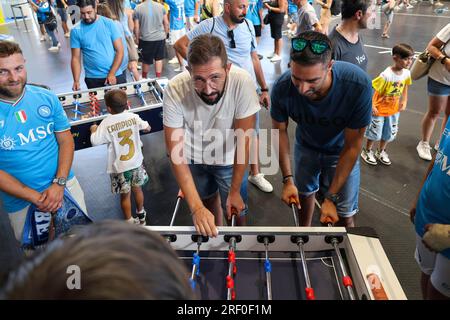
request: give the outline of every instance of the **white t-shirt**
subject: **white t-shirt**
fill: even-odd
[[[96,132],[91,135],[91,141],[92,145],[108,144],[108,162],[107,173],[120,173],[137,168],[143,163],[143,157],[141,149],[142,143],[140,139],[139,131],[149,127],[148,122],[141,119],[139,115],[125,111],[121,113],[107,116],[99,125]]]
[[[184,153],[186,159],[197,163],[215,165],[232,165],[234,161],[235,144],[234,139],[234,120],[246,118],[261,110],[255,85],[250,76],[245,70],[233,65],[230,70],[223,95],[217,104],[211,105],[205,104],[195,91],[188,72],[181,73],[169,81],[164,93],[163,108],[163,122],[165,126],[172,128],[185,128]]]
[[[450,86],[450,72],[446,69],[445,65],[442,64],[437,60],[431,67],[429,71],[429,76],[434,80],[444,84]],[[446,56],[450,57],[450,22],[435,36],[445,44],[443,52],[447,55]]]

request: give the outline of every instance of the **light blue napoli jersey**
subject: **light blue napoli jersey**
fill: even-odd
[[[13,176],[21,182],[31,188],[41,192],[48,188],[56,174],[58,166],[59,147],[54,133],[70,129],[70,125],[65,113],[56,95],[45,89],[35,86],[27,85],[21,98],[13,104],[0,99],[0,169]],[[16,212],[30,204],[25,201],[0,192],[4,207],[7,212]],[[68,179],[73,177],[74,173],[70,172]]]
[[[246,19],[250,20],[252,22],[254,26],[261,25],[261,20],[259,15],[259,11],[263,8],[263,4],[262,0],[249,0],[248,4],[248,8],[246,16]]]
[[[292,0],[288,0],[288,14],[292,14],[297,12],[298,11],[298,7],[297,6]]]
[[[437,223],[440,224],[450,224],[450,211],[448,206],[450,203],[450,120],[448,120],[439,143],[439,149],[436,155],[434,165],[422,188],[417,205],[415,220],[415,228],[418,235],[423,237],[425,230],[425,225]],[[450,248],[440,252],[450,260]]]
[[[184,0],[165,0],[165,2],[169,5],[170,11],[170,30],[180,30],[184,28],[185,26],[185,21],[184,19],[185,15]]]
[[[80,48],[82,53],[85,75],[89,78],[106,78],[113,63],[115,55],[115,52],[113,44],[114,41],[121,37],[122,34],[115,22],[112,20],[99,15],[97,21],[91,24],[87,24],[81,21],[76,24],[71,31],[70,38],[71,48]],[[116,73],[116,76],[121,75],[123,71],[119,68]],[[128,49],[125,45],[124,52]]]
[[[198,1],[196,0],[184,0],[185,12],[185,16],[188,17],[194,17],[195,13],[195,3]]]

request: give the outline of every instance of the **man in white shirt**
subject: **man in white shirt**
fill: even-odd
[[[222,225],[222,209],[230,220],[233,210],[237,215],[237,225],[245,224],[246,204],[246,171],[249,155],[249,140],[253,135],[256,113],[261,109],[255,86],[248,72],[229,63],[224,45],[221,39],[207,33],[193,39],[190,43],[187,56],[188,70],[174,77],[169,83],[165,91],[163,105],[163,119],[166,144],[176,179],[185,196],[193,217],[193,221],[197,231],[204,235],[217,236],[216,225]]]

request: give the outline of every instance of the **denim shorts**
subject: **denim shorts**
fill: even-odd
[[[339,155],[330,155],[319,152],[300,145],[296,141],[294,155],[295,183],[301,196],[308,196],[315,193],[320,190],[323,194],[329,189],[335,173],[337,164],[339,159]],[[358,159],[349,175],[345,184],[338,193],[339,200],[336,206],[338,214],[343,217],[351,217],[359,211],[358,206],[358,201],[360,181],[360,165]]]
[[[367,128],[365,133],[365,137],[370,140],[374,141],[378,141],[382,140],[388,142],[390,142],[394,140],[398,132],[398,127],[399,117],[400,113],[399,112],[393,115],[384,117],[380,116],[373,116],[370,124]]]
[[[226,213],[226,202],[229,192],[231,186],[233,170],[233,165],[221,166],[216,165],[194,164],[189,164],[192,176],[198,192],[202,201],[211,198],[218,190],[221,200],[221,204],[225,215]],[[248,201],[247,184],[248,172],[246,169],[241,186],[240,193],[245,205],[245,209],[241,211],[240,216],[245,216],[248,212]]]
[[[431,96],[449,96],[450,94],[450,86],[446,85],[435,80],[429,77],[428,78],[427,83],[428,95]]]
[[[63,22],[67,22],[67,14],[66,9],[62,8],[57,8],[57,13],[60,15],[62,23]]]

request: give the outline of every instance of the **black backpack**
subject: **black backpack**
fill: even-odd
[[[341,12],[341,0],[333,0],[332,4],[330,8],[331,14],[335,16],[340,14]]]

